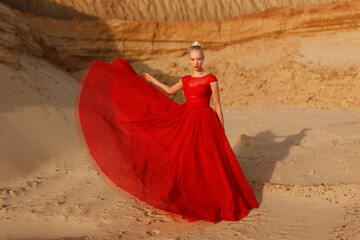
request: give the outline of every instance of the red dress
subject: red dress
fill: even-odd
[[[89,65],[80,82],[77,93],[75,107],[79,130],[95,165],[114,185],[156,208],[180,215],[190,221],[203,220],[216,223],[221,220],[236,221],[248,215],[250,209],[260,207],[245,177],[215,112],[209,105],[211,94],[210,82],[217,81],[213,73],[200,77],[185,76],[181,78],[186,99],[186,103],[180,105],[140,77],[126,60],[117,58],[110,64],[95,60]]]

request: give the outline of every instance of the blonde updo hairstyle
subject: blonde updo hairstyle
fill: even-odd
[[[193,42],[191,46],[188,50],[188,56],[192,50],[199,50],[202,56],[204,57],[203,49],[198,41],[194,41],[196,42]]]

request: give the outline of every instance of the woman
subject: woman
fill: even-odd
[[[202,64],[205,57],[203,51],[202,47],[201,47],[199,42],[195,41],[188,51],[188,59],[193,69],[192,75],[190,76],[197,77],[202,77],[207,75],[210,73],[203,71]],[[151,76],[147,73],[142,73],[141,77],[159,87],[162,91],[168,95],[173,94],[183,88],[183,84],[181,78],[174,86],[170,87],[160,82],[156,79]],[[225,131],[224,124],[223,115],[220,102],[219,91],[217,81],[213,81],[210,83],[213,99],[213,105],[216,112],[218,116],[222,126]]]
[[[116,59],[110,64],[99,61],[93,61],[84,73],[78,89],[75,106],[78,126],[86,147],[95,166],[106,180],[110,180],[117,190],[121,189],[154,207],[165,211],[170,216],[175,213],[190,221],[203,220],[216,223],[222,220],[235,221],[247,216],[250,209],[260,207],[245,177],[225,134],[217,80],[215,76],[203,70],[202,65],[204,58],[203,49],[196,41],[189,49],[189,60],[193,70],[192,75],[183,76],[176,84],[170,87],[160,82],[145,72],[140,77],[125,59]],[[183,88],[187,102],[180,105],[164,94],[172,94]],[[208,104],[212,94],[215,111]],[[162,91],[147,83],[144,79],[159,87]]]

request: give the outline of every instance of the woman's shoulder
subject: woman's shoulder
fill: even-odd
[[[215,75],[210,73],[209,75],[208,73],[209,77],[209,81],[210,83],[213,82],[217,81],[217,79]]]
[[[213,74],[211,73],[207,74],[211,77],[215,78],[217,77]]]
[[[184,81],[186,81],[186,79],[188,79],[190,75],[184,75],[186,76],[182,76],[180,79],[180,80],[183,84]]]
[[[185,75],[180,78],[182,79],[187,78],[192,76],[190,75]]]

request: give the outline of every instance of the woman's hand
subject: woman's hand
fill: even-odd
[[[152,82],[153,78],[152,76],[147,73],[142,73],[140,76],[140,77],[149,82]]]
[[[162,83],[158,80],[147,73],[143,73],[139,75],[141,78],[147,81],[152,83],[153,85],[157,87],[163,92],[168,95],[172,94],[176,92],[181,89],[182,89],[183,85],[181,80],[180,79],[177,83],[170,87],[165,84]]]

